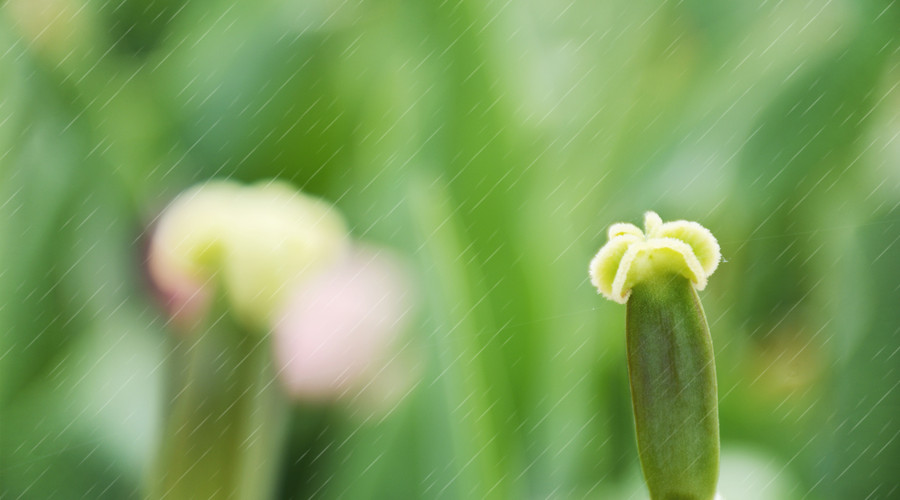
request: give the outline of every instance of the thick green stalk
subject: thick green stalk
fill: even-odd
[[[206,329],[196,338],[181,342],[173,351],[171,362],[173,367],[169,398],[170,403],[161,439],[162,445],[148,498],[157,499],[227,498],[253,500],[271,498],[278,468],[286,408],[274,379],[268,342],[258,335],[252,335],[237,326],[220,324]]]
[[[635,284],[627,303],[627,338],[628,364],[640,459],[652,500],[709,500],[714,497],[718,475],[719,438],[716,379],[712,344],[705,316],[694,287],[688,279],[678,275],[668,274]]]

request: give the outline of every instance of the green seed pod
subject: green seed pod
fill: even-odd
[[[627,303],[626,323],[628,364],[640,460],[651,498],[655,500],[711,500],[715,495],[718,476],[719,437],[716,381],[713,349],[705,316],[695,289],[704,289],[708,277],[716,268],[720,259],[719,245],[707,229],[693,222],[681,221],[663,223],[655,212],[645,214],[645,232],[630,224],[614,224],[609,231],[610,240],[597,254],[590,266],[591,280],[602,294],[614,301]]]

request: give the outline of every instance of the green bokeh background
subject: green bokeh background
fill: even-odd
[[[624,307],[600,299],[587,280],[587,263],[604,241],[607,225],[656,209],[664,219],[697,219],[719,237],[725,260],[702,294],[717,355],[723,457],[720,489],[727,499],[900,499],[900,5],[889,0],[777,1],[750,3],[684,1],[320,0],[208,0],[8,0],[0,5],[0,495],[4,498],[140,498],[159,431],[163,381],[172,336],[143,274],[148,228],[164,204],[186,187],[208,178],[265,179],[276,177],[337,204],[356,238],[398,249],[416,270],[422,299],[411,337],[421,355],[418,384],[397,409],[385,417],[364,418],[350,410],[295,408],[280,491],[284,498],[645,498],[636,452],[625,363]]]

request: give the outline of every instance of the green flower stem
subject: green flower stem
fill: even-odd
[[[236,325],[219,323],[202,329],[194,338],[179,343],[172,353],[173,379],[170,385],[170,399],[155,476],[152,481],[149,497],[153,499],[225,498],[253,500],[271,498],[278,471],[279,457],[286,419],[287,406],[275,382],[268,342],[261,336],[248,332]]]
[[[652,500],[709,500],[714,497],[718,475],[719,439],[716,380],[713,350],[706,319],[698,297],[690,280],[678,274],[663,274],[635,284],[627,301],[627,340],[628,364],[640,459]]]

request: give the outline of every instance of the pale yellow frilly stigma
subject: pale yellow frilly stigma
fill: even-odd
[[[608,229],[609,240],[591,261],[589,270],[592,283],[602,295],[618,303],[626,303],[634,284],[663,273],[679,274],[689,279],[699,291],[706,287],[708,277],[716,270],[721,258],[720,247],[711,232],[696,222],[682,220],[664,223],[655,212],[647,211],[644,217],[644,231],[629,223],[615,223]]]

